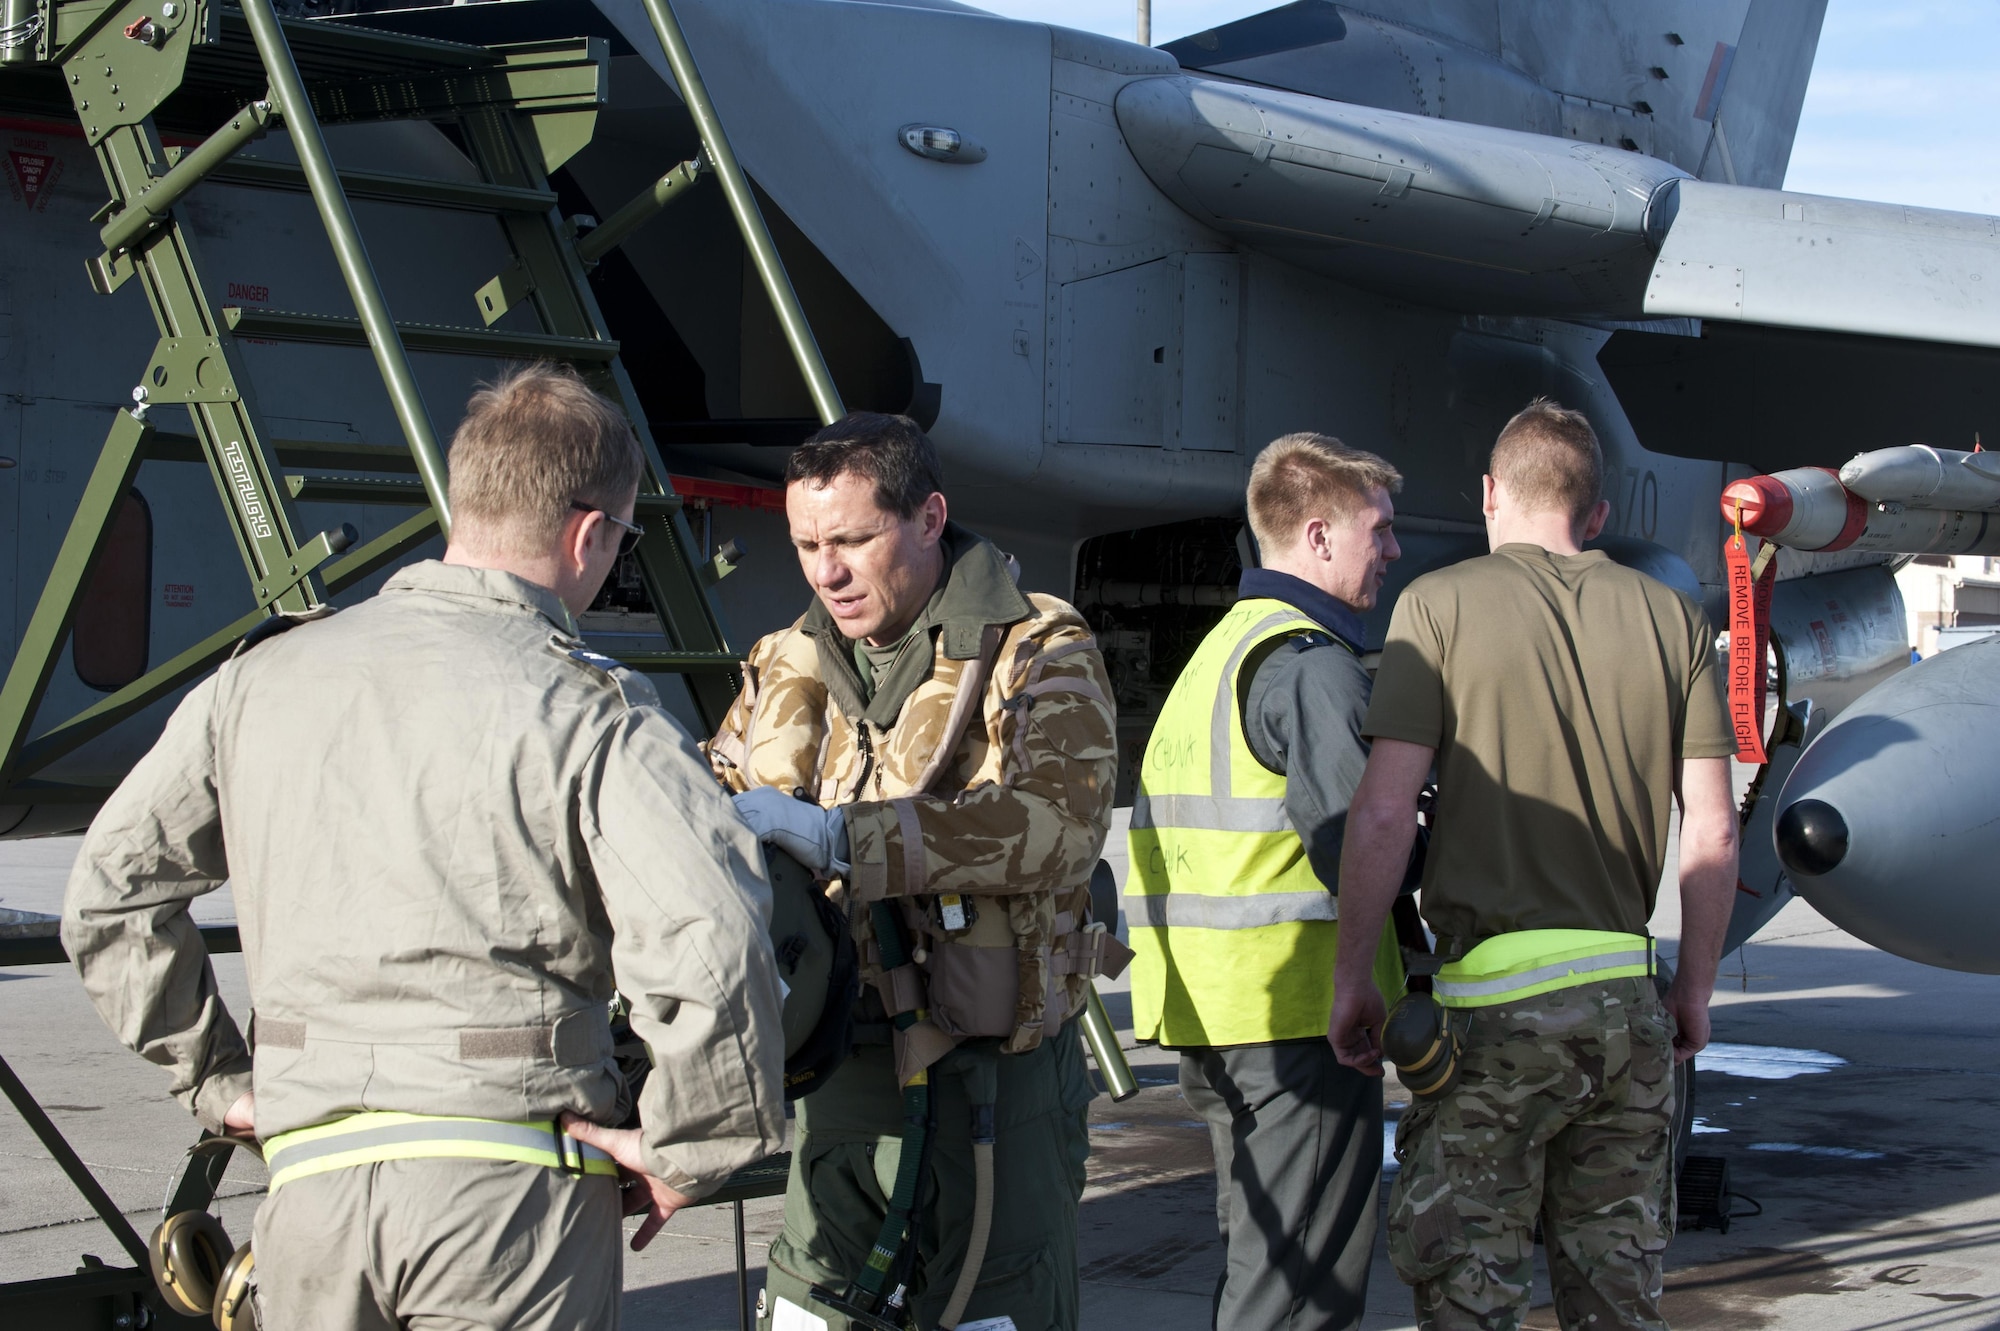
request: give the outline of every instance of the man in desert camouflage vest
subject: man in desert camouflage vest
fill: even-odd
[[[817,601],[794,626],[758,641],[746,662],[744,688],[707,750],[752,828],[829,878],[852,923],[864,968],[853,1055],[799,1104],[784,1231],[771,1248],[763,1324],[845,1327],[849,1322],[810,1294],[815,1284],[838,1292],[862,1270],[889,1214],[904,1142],[905,1086],[928,1082],[932,1121],[906,1306],[920,1327],[939,1325],[958,1283],[974,1228],[973,1075],[955,1075],[968,1060],[996,1079],[992,1229],[963,1320],[1008,1319],[1022,1331],[1075,1327],[1078,1318],[1077,1211],[1088,1149],[1084,1113],[1092,1093],[1073,1024],[1089,975],[1122,966],[1123,948],[1088,920],[1088,881],[1107,834],[1114,788],[1114,716],[1106,670],[1087,625],[1067,603],[1017,589],[1006,555],[948,520],[932,442],[906,417],[857,413],[823,430],[789,459],[786,498],[791,537]]]

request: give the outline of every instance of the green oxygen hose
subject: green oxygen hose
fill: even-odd
[[[883,1225],[864,1265],[848,1289],[845,1300],[869,1312],[887,1302],[891,1306],[900,1306],[903,1289],[885,1290],[892,1267],[909,1234],[925,1163],[930,1105],[928,1070],[918,1073],[903,1091],[903,1136],[897,1176]],[[879,901],[871,906],[871,919],[885,970],[893,970],[908,963],[903,937],[890,905]],[[905,1030],[923,1018],[922,1010],[894,1015],[896,1028]]]

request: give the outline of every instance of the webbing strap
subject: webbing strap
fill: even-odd
[[[604,1151],[571,1138],[553,1121],[516,1122],[384,1112],[361,1113],[327,1124],[280,1135],[263,1143],[271,1191],[296,1178],[357,1166],[394,1160],[451,1158],[507,1161],[537,1165],[577,1174],[616,1176],[618,1167]]]
[[[1487,1006],[1604,980],[1649,976],[1654,973],[1653,940],[1643,935],[1547,929],[1503,935],[1489,942],[1505,941],[1507,954],[1519,959],[1498,969],[1482,966],[1479,954],[1485,943],[1462,959],[1445,964],[1433,981],[1434,997],[1449,1008]],[[1537,944],[1546,942],[1546,949],[1537,951]]]
[[[896,1178],[881,1227],[867,1257],[842,1294],[842,1301],[871,1314],[892,1291],[888,1286],[891,1272],[912,1237],[912,1217],[917,1205],[919,1186],[928,1161],[930,1094],[927,1067],[919,1070],[903,1087],[903,1131]],[[892,969],[909,965],[903,935],[890,904],[879,900],[870,905],[870,917],[883,965]],[[928,1015],[921,1008],[891,1015],[897,1030],[909,1033]]]

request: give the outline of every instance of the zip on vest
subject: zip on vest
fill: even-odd
[[[874,772],[875,760],[868,722],[862,719],[855,722],[857,738],[856,742],[861,766],[853,788],[853,798],[860,799],[867,782]]]
[[[1599,981],[1655,974],[1654,940],[1645,935],[1604,931],[1551,929],[1521,931],[1498,935],[1477,945],[1462,958],[1444,964],[1433,981],[1434,996],[1443,1006],[1467,1008],[1489,1006]]]
[[[439,1117],[393,1112],[363,1112],[330,1123],[278,1135],[262,1144],[271,1192],[294,1179],[345,1168],[396,1160],[453,1158],[517,1162],[542,1166],[570,1174],[616,1176],[618,1167],[606,1153],[567,1135],[556,1121],[502,1121],[465,1117]]]

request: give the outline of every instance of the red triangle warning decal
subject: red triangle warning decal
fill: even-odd
[[[40,196],[51,187],[61,170],[61,160],[51,154],[12,150],[8,154],[20,195],[31,210],[46,204]]]

